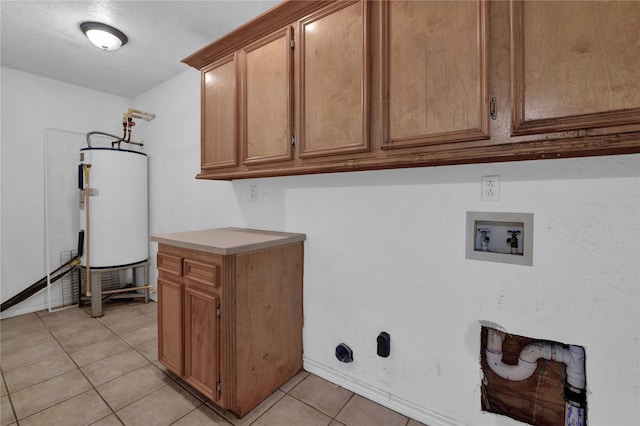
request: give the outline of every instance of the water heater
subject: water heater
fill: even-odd
[[[136,151],[108,148],[85,148],[80,150],[80,164],[78,170],[80,194],[80,228],[85,232],[82,265],[86,267],[87,263],[92,268],[104,268],[125,266],[148,260],[148,159],[146,154]]]

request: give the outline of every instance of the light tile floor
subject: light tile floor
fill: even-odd
[[[0,320],[1,425],[94,426],[129,425],[157,426],[164,425],[195,426],[204,425],[271,426],[417,426],[421,424],[318,377],[303,371],[241,419],[215,406],[166,370],[157,360],[157,303],[105,303],[103,318],[92,319],[87,309],[75,308],[53,313],[45,311]]]

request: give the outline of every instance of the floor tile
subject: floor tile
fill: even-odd
[[[281,399],[270,409],[255,422],[251,426],[297,426],[301,425],[310,426],[328,426],[332,419],[328,416],[313,408],[288,395],[286,395]]]
[[[239,419],[232,413],[222,409],[210,402],[206,404],[231,423],[236,426],[247,426],[251,424],[279,401],[285,394],[278,390],[267,398],[255,408],[248,413],[243,418]]]
[[[72,308],[54,312],[49,312],[45,310],[37,312],[37,314],[41,321],[49,328],[50,328],[67,323],[72,323],[76,321],[91,318],[89,314],[81,309],[75,308]]]
[[[151,362],[154,362],[158,360],[158,340],[156,339],[154,340],[150,340],[136,347],[135,350],[138,352]]]
[[[4,319],[0,321],[0,341],[4,344],[6,340],[17,336],[46,328],[44,324],[36,314],[27,314]]]
[[[76,369],[76,365],[67,354],[62,353],[61,355],[46,358],[17,368],[4,373],[6,383],[10,392],[15,392]]]
[[[21,333],[8,338],[4,339],[4,334],[0,347],[0,352],[3,354],[22,348],[26,346],[31,346],[43,343],[56,341],[53,335],[45,328],[43,328],[38,330],[24,333]]]
[[[104,317],[96,319],[90,317],[90,307],[69,309],[52,313],[46,311],[0,320],[1,338],[0,347],[2,375],[1,386],[1,426],[52,425],[134,426],[138,425],[217,426],[309,426],[318,425],[341,426],[425,426],[305,371],[301,371],[242,419],[214,404],[170,372],[157,359],[157,303],[120,302],[103,304]]]
[[[115,414],[112,414],[96,422],[91,424],[90,426],[122,426],[122,424]]]
[[[119,353],[131,350],[130,346],[111,333],[111,337],[92,343],[86,346],[77,348],[69,351],[69,354],[78,365],[80,367],[84,367],[91,364],[110,357]]]
[[[98,391],[114,411],[115,411],[149,394],[170,383],[172,380],[152,364],[148,365],[117,378],[98,387]]]
[[[133,330],[141,328],[147,325],[153,321],[151,318],[130,307],[125,307],[113,311],[98,319],[98,321],[115,333],[120,334]]]
[[[206,405],[201,405],[201,406],[192,411],[173,424],[172,426],[228,426],[231,424]]]
[[[151,425],[158,426],[169,425],[187,414],[197,407],[203,404],[174,382],[167,385],[118,411],[117,414],[124,423],[128,426],[147,426]]]
[[[112,412],[109,408],[95,391],[92,389],[90,390],[20,421],[21,426],[59,425],[72,426],[85,426],[105,417]]]
[[[74,370],[17,392],[10,395],[19,421],[20,420],[91,389],[91,385],[78,370]]]
[[[54,324],[48,325],[50,331],[55,337],[60,338],[72,334],[100,327],[100,323],[93,318],[86,317],[84,318],[76,319],[72,321],[61,321]]]
[[[46,358],[58,356],[64,354],[64,351],[57,341],[53,340],[31,346],[26,346],[2,355],[2,370],[6,372],[11,370]]]
[[[149,363],[146,359],[132,349],[129,349],[88,365],[81,368],[84,373],[91,382],[96,387],[109,381],[141,367]]]
[[[13,329],[17,328],[27,323],[36,322],[40,321],[40,319],[36,313],[29,313],[27,314],[19,315],[7,318],[0,320],[0,329],[4,332]]]
[[[153,341],[157,342],[158,336],[158,327],[156,322],[153,322],[134,330],[127,332],[118,334],[122,339],[134,348],[139,346],[149,341]]]
[[[153,301],[149,301],[149,303],[139,303],[131,304],[130,306],[142,313],[146,315],[155,320],[157,320],[157,303]]]
[[[60,337],[58,339],[61,344],[68,352],[91,344],[104,339],[115,336],[115,334],[105,327],[98,323],[100,326],[93,327]]]
[[[352,392],[345,389],[315,375],[310,375],[289,392],[290,395],[332,417],[336,416],[349,400],[353,396]]]
[[[286,393],[287,393],[300,383],[303,380],[311,374],[303,370],[302,370],[297,374],[285,384],[281,386],[280,390]]]
[[[408,418],[378,404],[358,395],[354,395],[344,408],[335,419],[349,426],[405,426],[408,420]]]
[[[16,422],[12,408],[8,396],[2,396],[0,399],[0,425],[3,426],[9,425]]]

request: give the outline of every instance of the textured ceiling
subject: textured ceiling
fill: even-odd
[[[132,98],[172,78],[188,68],[181,60],[189,55],[274,6],[278,1],[237,0],[233,1],[103,1],[48,1],[2,0],[0,4],[1,62],[3,66],[111,94]],[[80,22],[98,21],[114,26],[126,34],[130,41],[118,51],[103,51],[93,46],[79,29]]]

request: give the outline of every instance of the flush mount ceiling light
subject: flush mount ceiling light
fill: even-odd
[[[104,50],[116,50],[127,43],[128,39],[125,34],[115,28],[100,22],[84,22],[80,24],[80,28],[83,32],[94,45]]]

